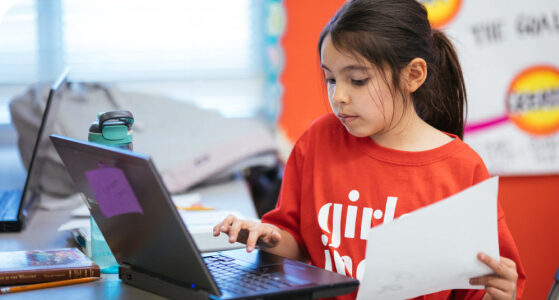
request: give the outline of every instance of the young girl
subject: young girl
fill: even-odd
[[[489,177],[487,169],[479,156],[462,141],[466,100],[466,93],[460,65],[452,45],[442,32],[430,27],[425,8],[414,0],[354,0],[345,4],[325,27],[319,39],[318,48],[333,113],[317,119],[296,143],[286,165],[282,186],[276,208],[265,215],[260,222],[240,220],[231,215],[213,229],[215,237],[222,232],[229,235],[229,241],[245,243],[249,253],[258,245],[260,249],[286,257],[310,262],[314,265],[360,279],[363,274],[368,229],[452,195]],[[516,247],[499,206],[498,219],[500,258],[492,258],[480,253],[477,258],[495,271],[493,275],[471,279],[472,284],[485,286],[484,290],[461,290],[445,291],[423,296],[416,299],[514,299],[521,296],[525,283],[525,277]],[[355,293],[340,298],[356,297]]]

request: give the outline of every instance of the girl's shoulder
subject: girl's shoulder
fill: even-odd
[[[458,143],[460,151],[457,151],[452,157],[459,165],[464,166],[468,166],[471,168],[482,177],[486,178],[490,176],[489,175],[487,168],[481,156],[472,148],[465,142],[458,138],[452,142]]]
[[[326,113],[316,118],[311,124],[308,129],[317,128],[325,128],[338,127],[342,127],[341,123],[333,113]]]
[[[480,155],[472,148],[465,142],[456,136],[451,136],[455,138],[452,142],[458,143],[460,151],[458,151],[457,155],[462,156],[460,157],[468,158],[475,162],[483,162],[483,161]]]
[[[315,119],[305,131],[302,135],[309,135],[314,136],[318,135],[322,137],[325,135],[338,134],[345,132],[343,125],[341,123],[333,113],[328,113],[320,116]]]
[[[318,147],[324,150],[335,146],[336,145],[343,144],[345,139],[347,139],[347,135],[349,135],[341,123],[333,113],[327,113],[316,118],[302,134],[297,140],[294,147],[305,151],[311,149]]]

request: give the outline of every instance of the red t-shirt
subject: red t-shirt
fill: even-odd
[[[276,208],[263,216],[262,222],[274,224],[292,234],[302,250],[308,253],[313,265],[356,278],[361,278],[363,270],[360,266],[365,257],[366,237],[369,228],[443,199],[488,178],[489,174],[481,158],[469,146],[453,135],[454,140],[433,150],[414,152],[401,151],[382,147],[369,138],[360,138],[350,135],[333,113],[317,119],[295,144],[286,166],[281,190]],[[498,207],[498,222],[500,254],[515,261],[519,275],[518,296],[522,294],[525,283],[525,277],[517,249],[505,221],[503,211]],[[417,299],[448,299],[452,292],[456,299],[481,299],[484,290],[457,290],[440,292],[416,298]],[[354,299],[357,293],[352,293],[338,299]]]

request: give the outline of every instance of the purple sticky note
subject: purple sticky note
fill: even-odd
[[[138,213],[143,214],[143,210],[139,204],[135,195],[123,171],[120,169],[114,167],[104,166],[100,166],[100,168],[95,170],[86,171],[86,175],[96,197],[99,206],[104,217],[109,218],[113,216],[129,213]]]

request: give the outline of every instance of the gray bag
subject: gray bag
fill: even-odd
[[[264,122],[254,119],[236,119],[224,118],[216,112],[200,109],[190,104],[174,100],[164,96],[120,91],[112,87],[93,83],[68,83],[55,97],[45,133],[54,133],[86,141],[90,123],[94,121],[98,112],[123,109],[131,111],[134,115],[133,136],[133,151],[151,155],[169,191],[173,193],[183,192],[198,184],[226,178],[232,174],[249,167],[262,166],[272,167],[278,163],[276,145],[272,134]],[[24,165],[28,166],[35,137],[46,102],[49,87],[45,85],[33,85],[26,92],[12,99],[10,106],[12,121],[18,133],[18,146]],[[67,196],[75,193],[74,185],[50,141],[39,149],[38,156],[45,158],[40,183],[42,191],[59,196]]]

